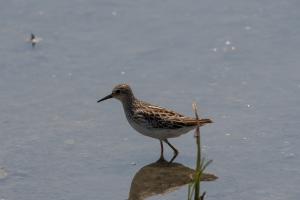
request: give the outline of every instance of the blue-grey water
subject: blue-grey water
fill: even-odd
[[[2,0],[0,4],[0,194],[0,200],[72,200],[127,199],[132,178],[140,168],[159,158],[159,142],[136,133],[127,123],[120,103],[113,99],[97,105],[97,99],[109,94],[115,84],[125,82],[131,85],[137,97],[155,104],[170,108],[187,115],[193,116],[191,103],[196,100],[202,117],[211,117],[216,123],[201,128],[202,140],[205,156],[215,161],[207,169],[219,177],[217,181],[203,184],[202,189],[207,190],[207,199],[214,200],[250,199],[271,200],[299,200],[300,168],[300,106],[300,2],[296,0],[255,0],[251,1],[231,0],[218,1],[214,0],[154,0],[150,1],[122,0],[76,0],[72,1],[60,0],[47,1],[29,0]],[[170,140],[181,152],[175,161],[191,167],[195,165],[195,143],[192,132],[179,138]],[[186,200],[187,187],[183,187],[177,191],[150,199]],[[34,49],[25,41],[31,32],[43,39]],[[165,155],[170,158],[172,153],[169,149]]]

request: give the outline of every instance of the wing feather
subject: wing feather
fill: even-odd
[[[202,119],[198,121],[196,119],[189,117],[187,117],[174,111],[170,110],[144,102],[139,104],[138,109],[135,109],[135,111],[132,116],[134,120],[144,124],[145,126],[150,128],[169,129],[179,129],[185,127],[192,126],[196,126],[198,122],[200,126],[205,124],[206,123],[211,123],[211,120],[207,119]]]

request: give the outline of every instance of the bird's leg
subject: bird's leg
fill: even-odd
[[[164,142],[170,146],[173,150],[174,151],[174,155],[170,161],[168,162],[171,163],[172,163],[176,157],[177,157],[179,152],[178,151],[173,145],[172,146],[166,138],[164,141]]]
[[[163,147],[163,143],[161,139],[160,142],[161,152],[159,160],[156,162],[165,162],[164,156],[163,153],[164,152]]]

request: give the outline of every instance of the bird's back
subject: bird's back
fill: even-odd
[[[132,116],[133,120],[143,124],[152,129],[178,129],[191,127],[191,128],[195,127],[199,123],[200,127],[201,126],[207,123],[211,123],[213,122],[209,119],[201,119],[197,121],[196,119],[189,117],[183,115],[174,111],[164,108],[150,104],[146,102],[140,101],[139,102],[138,100],[134,103],[132,111],[133,110]]]

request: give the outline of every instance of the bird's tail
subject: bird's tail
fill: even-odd
[[[192,119],[190,120],[185,120],[185,124],[189,126],[197,126],[199,123],[199,126],[202,126],[209,123],[213,123],[214,122],[210,119],[203,119],[195,120],[197,119]]]
[[[200,124],[198,125],[202,125],[203,123],[203,125],[208,123],[212,123],[214,122],[210,119],[200,119],[197,121],[195,122]]]

